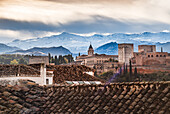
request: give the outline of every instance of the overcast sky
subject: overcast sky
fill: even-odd
[[[64,31],[67,32],[83,34],[94,33],[112,33],[119,32],[128,33],[149,31],[154,32],[159,32],[165,30],[170,31],[170,10],[169,3],[170,5],[170,0],[0,0],[0,38],[1,42],[5,42],[16,38],[21,39],[26,39],[30,38],[47,36],[59,33]]]

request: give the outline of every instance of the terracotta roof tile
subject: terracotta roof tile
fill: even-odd
[[[9,113],[7,112],[14,113],[61,113],[65,114],[70,113],[100,113],[98,114],[105,113],[111,113],[116,114],[127,113],[168,113],[170,110],[170,104],[169,100],[170,96],[169,89],[169,82],[161,83],[163,82],[155,83],[118,83],[107,85],[89,85],[59,86],[61,85],[45,86],[43,87],[29,81],[23,81],[22,85],[14,86],[0,86],[0,105],[1,113]],[[24,91],[26,87],[28,91]]]

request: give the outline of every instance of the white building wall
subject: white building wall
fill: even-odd
[[[35,81],[36,83],[42,85],[47,85],[45,84],[44,84],[42,78],[40,77],[4,77],[0,78],[0,80],[7,80],[11,81],[15,80],[13,81],[18,80],[22,80],[22,79]],[[53,77],[46,77],[48,78],[45,78],[49,80],[49,84],[53,84]]]

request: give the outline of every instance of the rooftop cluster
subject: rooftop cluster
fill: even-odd
[[[40,86],[35,83],[31,81],[25,80],[21,80],[19,85],[11,86],[10,85],[4,86],[0,86],[0,113],[85,113],[83,114],[92,113],[99,113],[97,114],[106,113],[127,113],[125,114],[132,113],[162,113],[168,114],[170,107],[169,96],[170,98],[169,86],[170,82],[164,82],[142,83],[117,83],[106,85],[102,84],[96,85],[97,84],[87,85],[64,85]]]

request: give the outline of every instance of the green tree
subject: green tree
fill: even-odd
[[[55,65],[57,65],[57,59],[58,61],[57,56],[55,56],[54,61],[55,61]]]
[[[62,55],[59,55],[59,64],[62,64],[63,63],[62,59]]]
[[[27,64],[27,63],[24,58],[20,58],[22,59],[19,59],[19,64]]]
[[[64,57],[64,63],[68,63],[68,59]]]
[[[17,65],[18,63],[19,62],[15,59],[9,63],[12,65]]]

